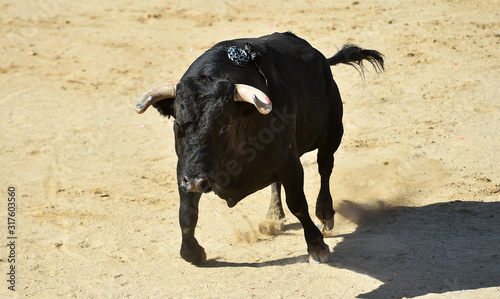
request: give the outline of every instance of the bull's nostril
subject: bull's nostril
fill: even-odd
[[[185,176],[181,176],[183,177],[180,180],[180,187],[184,190],[188,192],[190,192],[193,188],[193,184],[191,183],[189,178]]]
[[[204,193],[212,191],[212,189],[208,178],[191,178],[186,176],[182,176],[180,179],[180,186],[184,191],[189,192],[197,192]]]
[[[200,186],[201,190],[207,190],[210,186],[209,182],[207,178],[202,178],[204,179],[200,179],[199,184],[199,188]]]

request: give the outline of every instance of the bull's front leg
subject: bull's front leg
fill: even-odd
[[[201,195],[201,193],[193,192],[185,192],[179,188],[180,199],[179,220],[182,232],[182,243],[180,253],[183,259],[196,265],[203,263],[206,259],[206,254],[203,248],[198,243],[194,235],[198,219],[198,206]]]
[[[307,243],[307,247],[310,263],[328,262],[330,258],[330,251],[328,245],[324,244],[323,236],[320,231],[313,222],[308,211],[308,207],[303,188],[304,180],[304,175],[302,166],[298,155],[290,157],[283,168],[278,175],[286,193],[286,203],[293,215],[297,217],[303,227],[305,239]]]
[[[267,213],[266,218],[276,221],[284,220],[285,216],[282,205],[281,194],[281,184],[278,182],[276,182],[271,185],[272,192],[271,190],[271,199],[269,208]]]

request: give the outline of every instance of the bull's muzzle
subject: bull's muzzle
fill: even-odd
[[[180,187],[186,192],[192,192],[207,193],[212,191],[212,187],[210,183],[208,178],[204,177],[205,178],[192,178],[185,176],[183,176],[180,181]]]

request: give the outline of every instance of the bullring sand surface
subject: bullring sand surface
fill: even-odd
[[[500,69],[500,1],[308,1],[156,1],[35,1],[1,1],[0,6],[0,111],[1,115],[0,174],[2,193],[13,185],[17,192],[16,292],[8,291],[7,202],[4,195],[0,207],[0,273],[0,297],[39,298],[71,297],[82,298],[350,298],[433,297],[446,298],[500,298]],[[270,187],[253,194],[231,209],[213,193],[202,196],[196,237],[207,252],[207,263],[197,268],[179,257],[180,237],[172,119],[163,118],[152,108],[142,115],[134,114],[134,102],[142,92],[158,82],[179,79],[192,61],[218,41],[236,38],[261,36],[275,32],[292,31],[329,57],[345,43],[352,43],[382,52],[386,58],[386,72],[379,75],[367,66],[364,82],[352,67],[341,65],[331,68],[344,102],[345,136],[336,157],[331,183],[336,210],[336,226],[325,241],[333,252],[331,263],[309,265],[301,226],[286,208],[285,231],[273,237],[259,233],[269,204]],[[314,152],[302,156],[305,174],[305,191],[312,214],[320,182]]]

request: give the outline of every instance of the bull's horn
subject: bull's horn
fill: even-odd
[[[269,98],[265,93],[258,89],[254,87],[248,85],[242,84],[236,84],[235,101],[242,101],[250,103],[254,105],[260,113],[264,114],[268,114],[272,109],[272,103]]]
[[[169,81],[167,82],[158,84],[152,87],[142,95],[140,96],[135,105],[135,109],[138,114],[141,114],[147,110],[149,106],[161,100],[169,98],[176,98],[176,86],[180,81]]]

